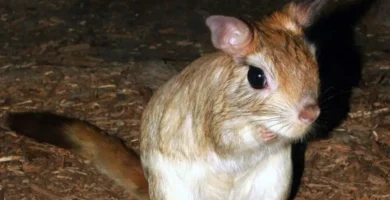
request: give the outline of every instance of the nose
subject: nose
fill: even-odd
[[[318,117],[320,113],[320,110],[317,104],[310,104],[305,106],[304,106],[302,110],[300,112],[298,116],[299,119],[302,123],[309,124],[313,123]]]

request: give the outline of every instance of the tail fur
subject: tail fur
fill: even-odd
[[[137,153],[128,149],[118,140],[105,134],[97,127],[87,122],[50,113],[44,112],[23,112],[21,113],[9,113],[6,119],[6,126],[17,133],[23,135],[41,142],[52,144],[69,150],[93,162],[100,171],[116,181],[130,192],[132,196],[139,200],[148,200],[148,184],[144,176],[140,159]]]

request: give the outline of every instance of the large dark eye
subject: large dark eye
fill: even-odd
[[[255,89],[262,89],[266,87],[267,85],[267,80],[266,78],[263,70],[259,68],[253,66],[249,66],[249,70],[247,76],[249,82],[251,86]]]

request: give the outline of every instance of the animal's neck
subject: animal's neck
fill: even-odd
[[[278,141],[271,145],[265,147],[257,151],[253,151],[242,152],[235,154],[227,154],[221,155],[216,152],[210,152],[207,158],[208,158],[207,162],[213,166],[217,172],[233,174],[242,173],[254,167],[259,165],[263,160],[266,160],[266,157],[271,156],[275,152],[280,151],[283,149],[288,148],[292,145],[283,141]]]

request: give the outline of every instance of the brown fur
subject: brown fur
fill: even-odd
[[[158,175],[151,172],[149,167],[150,158],[155,152],[159,152],[167,159],[185,163],[195,160],[207,161],[210,152],[216,152],[221,158],[244,157],[251,154],[256,150],[243,146],[243,140],[233,134],[228,142],[226,136],[227,132],[236,132],[243,127],[239,125],[227,129],[222,127],[225,122],[231,120],[240,120],[239,115],[250,115],[259,116],[263,115],[278,116],[284,112],[276,104],[280,102],[286,102],[300,110],[305,98],[310,100],[315,105],[317,100],[319,83],[317,63],[312,49],[303,36],[303,29],[308,20],[304,20],[304,15],[310,13],[295,13],[299,11],[308,11],[298,7],[294,4],[290,4],[281,11],[274,14],[260,22],[252,23],[252,39],[250,44],[238,54],[238,61],[223,53],[217,53],[205,56],[195,61],[177,76],[173,78],[156,92],[150,101],[143,115],[141,142],[141,156],[144,168],[148,173],[149,186],[153,192],[153,199],[164,199],[158,188],[162,186],[155,181],[161,182]],[[277,91],[267,99],[256,98],[253,90],[247,88],[246,77],[242,73],[247,70],[248,56],[259,53],[263,55],[266,62],[273,64],[269,69],[278,85]],[[304,125],[293,127],[293,138],[303,137],[309,126]],[[277,140],[289,144],[292,139],[281,137]],[[190,129],[185,123],[189,116],[192,118]]]
[[[82,122],[76,122],[72,124],[68,124],[63,127],[64,131],[75,144],[82,144],[82,148],[74,150],[75,152],[95,163],[98,169],[102,171],[122,185],[135,196],[140,198],[147,199],[148,191],[147,181],[145,179],[141,163],[138,155],[133,151],[129,150],[118,140],[101,133],[95,128],[91,127],[87,124]]]
[[[227,191],[234,186],[234,176],[247,171],[242,171],[253,160],[256,153],[264,151],[264,156],[280,153],[289,154],[291,141],[304,137],[311,125],[287,122],[292,117],[287,115],[293,109],[303,109],[309,104],[316,108],[319,82],[317,65],[312,47],[306,42],[302,30],[312,22],[313,6],[290,4],[285,8],[258,22],[250,23],[251,33],[250,43],[234,55],[229,55],[219,52],[202,57],[192,63],[180,73],[155,92],[142,116],[141,135],[141,163],[135,152],[128,152],[121,143],[103,134],[88,124],[78,121],[67,122],[64,126],[58,127],[70,141],[73,151],[93,161],[99,169],[129,189],[137,199],[148,199],[148,191],[151,199],[158,200],[166,199],[164,192],[164,177],[156,171],[157,153],[171,163],[190,164],[194,162],[207,164],[211,153],[221,159],[243,160],[237,164],[237,169],[228,169],[229,174],[208,175],[208,179],[203,183],[205,187],[219,187],[222,183]],[[262,143],[260,136],[254,134],[253,139],[260,142],[257,146],[245,146],[247,138],[238,135],[244,127],[253,132],[257,128],[270,129],[274,128],[268,122],[273,120],[288,124],[289,135],[280,135],[268,144]],[[267,96],[249,87],[246,76],[248,65],[253,65],[267,72],[275,84]],[[248,116],[259,117],[266,116],[271,118],[267,121],[255,120],[250,122]],[[286,174],[286,187],[289,185],[288,181],[290,174]],[[284,192],[281,198],[286,198],[289,192]],[[286,130],[281,127],[273,132]],[[259,161],[258,166],[267,166]],[[203,193],[197,190],[193,193]],[[318,3],[322,0],[314,0]]]
[[[15,131],[19,134],[25,135],[39,141],[53,144],[67,149],[91,161],[103,173],[107,175],[121,185],[125,187],[130,194],[140,200],[148,200],[148,184],[144,176],[142,166],[138,155],[133,151],[128,149],[118,140],[103,133],[96,127],[84,121],[79,120],[44,112],[27,112],[25,113],[10,113],[7,117],[6,124],[10,129]]]
[[[240,102],[247,107],[258,107],[259,102],[248,102],[233,96],[217,96],[216,94],[233,82],[243,82],[235,76],[234,71],[238,70],[246,62],[237,64],[233,59],[222,53],[216,53],[200,58],[191,64],[178,76],[172,79],[155,94],[144,113],[142,128],[144,132],[152,132],[155,137],[151,138],[146,135],[142,135],[143,144],[145,148],[153,143],[158,141],[159,150],[165,154],[170,155],[176,159],[182,158],[201,157],[209,151],[221,151],[221,147],[216,142],[219,136],[214,134],[220,132],[215,130],[216,125],[211,121],[226,121],[229,117],[229,108],[226,104],[232,102]],[[242,57],[259,52],[263,54],[272,63],[276,66],[274,70],[276,77],[279,82],[284,98],[299,100],[304,94],[316,98],[318,94],[318,70],[315,58],[302,35],[302,27],[297,25],[297,31],[291,31],[283,25],[288,22],[297,23],[287,12],[295,8],[295,3],[287,6],[280,12],[275,13],[261,22],[252,24],[254,33],[254,37],[246,52]],[[189,109],[203,113],[193,120],[197,122],[194,126],[200,135],[192,136],[196,141],[171,130],[164,130],[165,124],[170,124],[170,120],[175,122],[169,129],[177,130],[183,122]],[[191,149],[191,152],[183,152],[179,154],[174,146],[181,146],[184,140],[203,145],[197,149]],[[161,120],[159,128],[152,125],[157,121]],[[216,80],[212,75],[220,72],[220,77]]]

